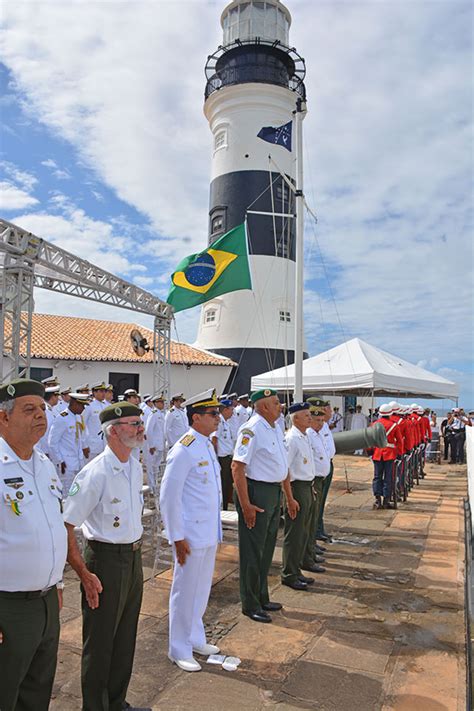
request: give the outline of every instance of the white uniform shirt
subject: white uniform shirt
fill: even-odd
[[[239,427],[243,425],[250,417],[249,408],[244,407],[242,404],[238,404],[234,409],[233,415],[239,423]]]
[[[188,432],[173,447],[168,456],[160,492],[160,508],[167,537],[170,543],[186,539],[192,548],[204,548],[213,546],[222,541],[222,530],[220,516],[222,500],[220,468],[213,446],[209,438],[189,428]]]
[[[362,413],[354,413],[351,420],[350,429],[353,430],[363,429],[367,427],[367,417]]]
[[[78,471],[82,467],[83,461],[83,453],[82,451],[85,446],[83,439],[84,433],[80,418],[67,409],[54,419],[50,431],[48,440],[49,452],[52,460],[56,465],[65,462],[67,468],[74,471]]]
[[[156,410],[154,407],[150,407],[147,403],[142,409],[143,415],[143,421],[146,427],[146,424],[149,418]]]
[[[99,453],[105,448],[105,441],[102,435],[101,429],[100,414],[107,404],[94,398],[84,410],[83,415],[83,420],[86,427],[85,437],[83,437],[86,446],[90,448],[92,455]]]
[[[276,422],[276,425],[279,426],[284,436],[286,429],[286,422],[285,415],[281,412]]]
[[[165,419],[165,437],[170,448],[186,433],[189,427],[186,411],[181,408],[177,408],[173,406],[166,414]]]
[[[342,432],[343,430],[343,416],[338,412],[332,415],[329,422],[330,425],[334,425],[335,426],[331,428],[331,431],[336,432]]]
[[[325,437],[322,428],[318,433],[311,427],[307,429],[307,435],[312,448],[315,474],[318,477],[327,477],[330,472],[330,468],[331,464],[325,441]]]
[[[141,464],[133,456],[125,463],[121,462],[107,445],[105,450],[84,467],[76,476],[64,504],[64,519],[67,523],[81,527],[85,538],[108,543],[130,544],[141,538],[143,531],[141,520],[143,505],[143,496],[142,492],[143,474]]]
[[[316,475],[314,465],[311,444],[307,435],[294,426],[292,426],[286,435],[286,442],[288,449],[288,466],[290,474],[290,480],[308,481],[312,481]]]
[[[216,431],[211,435],[211,439],[216,436],[217,442],[217,453],[218,457],[232,456],[234,449],[234,438],[233,438],[229,423],[230,418],[226,421],[221,413],[219,424]]]
[[[67,553],[67,535],[62,518],[61,507],[62,490],[58,475],[54,466],[44,453],[34,447],[32,459],[24,461],[17,456],[4,440],[0,439],[0,590],[9,592],[20,591],[37,591],[53,586],[62,579]]]
[[[282,431],[278,425],[271,426],[261,415],[255,413],[239,431],[234,452],[233,459],[246,465],[246,476],[251,479],[271,483],[279,483],[286,479],[288,472],[288,455]]]
[[[327,452],[330,460],[335,456],[336,450],[332,433],[329,427],[327,422],[324,422],[323,426],[320,431]]]
[[[146,440],[146,446],[148,449],[155,448],[159,451],[164,451],[165,447],[165,438],[164,434],[165,416],[163,411],[157,409],[151,411],[146,420],[145,428]]]
[[[49,450],[48,439],[51,426],[53,422],[57,415],[56,409],[51,407],[50,405],[46,403],[45,413],[47,420],[47,428],[45,433],[39,441],[36,446],[39,449],[45,454],[49,456]]]

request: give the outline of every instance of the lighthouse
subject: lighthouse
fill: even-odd
[[[222,12],[223,44],[207,59],[204,112],[212,135],[212,157],[209,210],[209,244],[246,220],[253,290],[228,293],[206,303],[201,310],[197,342],[198,346],[230,358],[239,365],[228,387],[241,393],[249,391],[251,376],[294,362],[295,314],[295,183],[296,161],[295,151],[277,143],[266,142],[257,135],[263,127],[280,127],[292,121],[297,105],[301,108],[306,98],[304,80],[306,63],[289,43],[290,13],[279,0],[252,1],[234,0]]]

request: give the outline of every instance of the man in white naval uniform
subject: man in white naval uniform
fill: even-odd
[[[105,401],[106,384],[102,382],[94,384],[91,388],[93,397],[88,406],[84,411],[83,418],[86,429],[84,442],[90,451],[88,460],[90,461],[104,450],[105,444],[101,429],[100,414],[106,406]]]
[[[368,420],[366,416],[362,412],[362,406],[358,405],[357,404],[355,413],[352,416],[350,430],[357,430],[366,428],[368,425]],[[364,449],[359,449],[354,452],[355,455],[362,456],[364,452]]]
[[[163,395],[151,396],[150,402],[154,406],[145,422],[145,435],[146,439],[143,446],[147,453],[146,462],[148,482],[155,495],[157,494],[157,477],[159,473],[159,468],[163,460],[165,447],[164,422],[165,424],[164,405],[165,403]]]
[[[342,432],[343,430],[343,417],[339,411],[339,407],[335,406],[333,409],[333,413],[330,419],[328,424],[330,429],[335,433]]]
[[[187,416],[182,405],[185,400],[183,394],[176,394],[171,399],[171,409],[166,413],[165,420],[165,438],[169,449],[174,445],[176,441],[185,434],[189,426]]]
[[[86,465],[76,476],[64,505],[64,518],[68,533],[68,561],[80,578],[82,585],[83,645],[81,678],[84,711],[121,711],[126,708],[134,711],[125,700],[132,671],[138,622],[143,590],[143,574],[141,554],[141,538],[143,531],[141,517],[143,505],[141,464],[131,455],[133,449],[141,445],[144,434],[141,409],[132,403],[111,404],[102,410],[100,419],[107,445],[103,452]],[[81,526],[86,542],[83,559],[74,534],[74,526]]]
[[[45,388],[44,394],[45,406],[45,411],[47,422],[47,427],[45,433],[39,441],[36,448],[38,448],[51,459],[49,452],[48,439],[51,426],[55,418],[59,414],[57,408],[59,397],[60,386],[52,386]]]
[[[79,419],[90,398],[87,394],[71,393],[69,407],[55,418],[50,431],[48,441],[49,451],[52,461],[59,469],[63,484],[64,494],[68,491],[75,476],[82,467],[89,453],[85,443],[83,425]]]
[[[173,546],[174,568],[170,597],[169,632],[169,659],[182,669],[189,672],[199,671],[202,667],[194,658],[193,653],[207,655],[219,652],[219,648],[207,642],[202,618],[206,609],[210,593],[218,543],[222,541],[222,532],[220,516],[221,502],[221,491],[219,466],[214,449],[209,437],[215,429],[219,417],[218,402],[213,389],[185,401],[190,427],[169,453],[160,493],[160,506],[167,537]]]
[[[239,418],[240,424],[241,425],[249,419],[252,414],[252,409],[249,405],[249,397],[248,393],[243,395],[242,395],[237,398],[238,403],[234,410],[235,415]]]
[[[42,384],[32,380],[18,379],[0,387],[0,675],[0,708],[5,711],[46,711],[49,706],[56,666],[59,637],[59,612],[62,601],[62,579],[67,547],[61,508],[61,487],[57,473],[51,461],[35,446],[46,428]]]

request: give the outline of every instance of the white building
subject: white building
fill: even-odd
[[[33,317],[31,347],[31,377],[39,381],[51,375],[57,376],[62,386],[76,388],[82,385],[103,381],[113,384],[115,398],[129,388],[134,388],[142,394],[153,392],[153,374],[152,353],[146,353],[142,358],[136,355],[131,347],[130,332],[137,327],[151,345],[153,341],[153,333],[148,329],[133,323],[126,323],[35,313]],[[171,341],[170,395],[181,391],[187,396],[201,392],[214,386],[218,394],[222,393],[233,368],[236,364],[228,358],[182,343]]]

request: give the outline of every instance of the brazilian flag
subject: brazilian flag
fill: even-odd
[[[187,309],[206,302],[220,295],[234,291],[252,288],[247,246],[245,223],[232,229],[217,240],[205,251],[185,257],[178,265],[171,277],[172,284],[166,302],[174,307],[175,312]]]

